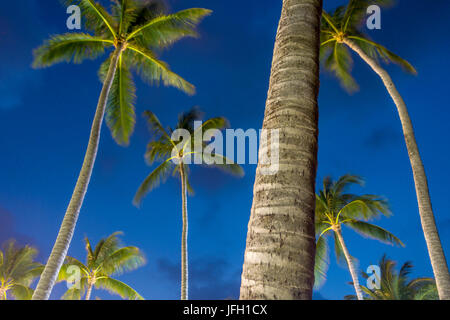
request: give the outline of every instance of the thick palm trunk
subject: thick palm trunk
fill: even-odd
[[[269,147],[270,142],[260,146],[260,159],[256,172],[252,210],[249,223],[240,294],[240,299],[311,299],[314,279],[315,236],[314,223],[315,199],[315,184],[317,163],[318,111],[317,101],[319,86],[319,44],[320,22],[322,0],[284,0],[275,43],[268,95],[266,106],[263,128],[269,130],[274,129],[279,130],[279,171],[273,175],[263,175],[266,164],[261,162],[262,154],[274,148]]]
[[[187,197],[186,178],[184,168],[182,164],[180,166],[180,171],[182,190],[182,213],[183,225],[182,232],[181,255],[181,300],[188,300],[188,255],[187,246],[188,226],[187,203]]]
[[[85,300],[90,300],[91,295],[93,286],[93,284],[90,280],[88,283],[88,286],[86,294]]]
[[[432,208],[427,179],[423,164],[415,137],[411,120],[406,106],[402,98],[389,75],[377,62],[365,54],[358,45],[348,39],[343,42],[357,53],[380,77],[394,102],[397,108],[401,123],[412,168],[419,210],[421,222],[432,266],[438,290],[439,296],[441,300],[450,300],[450,276],[448,267],[438,232]]]
[[[352,258],[345,243],[342,234],[341,229],[340,227],[333,231],[335,231],[339,241],[344,253],[348,266],[352,279],[353,283],[357,296],[358,300],[363,300],[363,296],[358,277],[356,269],[352,260]]]
[[[62,223],[55,243],[51,253],[32,298],[34,300],[47,300],[49,297],[59,272],[67,253],[74,231],[82,204],[89,184],[95,161],[99,144],[101,128],[103,120],[108,97],[114,77],[122,47],[120,46],[114,52],[108,72],[102,88],[92,126],[89,140],[83,164],[74,190]]]

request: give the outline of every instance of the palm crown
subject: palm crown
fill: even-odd
[[[210,14],[210,10],[198,8],[187,9],[173,14],[164,14],[164,8],[159,2],[148,0],[112,0],[110,13],[102,5],[92,0],[64,0],[64,4],[78,4],[85,20],[85,28],[93,33],[69,33],[53,36],[40,47],[34,51],[35,58],[34,67],[45,67],[62,62],[69,62],[80,63],[86,59],[94,59],[104,54],[109,47],[121,48],[117,69],[109,95],[108,106],[106,112],[106,121],[116,142],[123,145],[127,145],[135,124],[135,86],[132,76],[132,69],[145,81],[158,84],[161,80],[164,85],[173,86],[189,94],[193,94],[195,90],[194,86],[170,70],[167,64],[157,58],[156,52],[169,46],[184,37],[197,37],[196,27],[203,17]],[[99,73],[100,79],[104,82],[112,57],[112,53],[100,67]]]
[[[321,43],[320,58],[324,63],[325,68],[333,72],[340,81],[343,87],[350,92],[356,91],[359,87],[351,74],[353,64],[353,60],[349,50],[346,46],[344,42],[349,39],[354,42],[370,57],[377,61],[382,61],[386,63],[392,62],[400,65],[407,71],[416,75],[416,71],[412,65],[380,44],[373,41],[361,31],[361,26],[366,16],[366,11],[368,6],[373,4],[381,6],[388,6],[394,1],[390,0],[350,0],[347,6],[341,6],[337,8],[329,14],[324,11],[322,15],[321,36]]]
[[[330,178],[325,178],[323,184],[323,189],[316,196],[316,203],[315,228],[318,238],[316,246],[315,285],[318,287],[324,282],[329,262],[329,251],[326,237],[331,230],[334,234],[335,254],[339,262],[343,262],[345,258],[343,248],[337,236],[341,231],[341,226],[344,225],[352,229],[363,236],[381,241],[387,243],[402,245],[404,244],[394,235],[386,230],[367,221],[378,217],[382,215],[387,216],[391,214],[386,201],[378,196],[368,194],[360,196],[348,193],[345,193],[349,186],[356,184],[362,185],[363,181],[360,177],[352,175],[345,175],[333,182]]]
[[[31,298],[33,290],[29,287],[34,279],[40,275],[43,269],[42,264],[34,261],[38,251],[34,248],[27,245],[23,247],[19,247],[14,241],[10,241],[3,245],[3,250],[0,250],[0,300],[7,299],[7,293],[19,300],[27,300]]]
[[[59,281],[69,281],[73,276],[72,266],[79,267],[81,279],[76,283],[64,294],[63,299],[78,300],[86,294],[86,300],[90,298],[92,287],[100,289],[105,289],[111,293],[121,296],[122,298],[132,300],[143,299],[136,291],[126,284],[112,277],[121,274],[126,271],[130,271],[142,266],[145,262],[143,254],[138,247],[130,246],[122,246],[119,237],[122,233],[116,232],[101,240],[93,249],[88,238],[85,238],[85,246],[87,253],[86,262],[85,264],[72,257],[66,257],[66,262],[61,269],[58,278]]]
[[[409,276],[412,271],[413,266],[409,261],[403,264],[399,271],[395,271],[396,262],[389,259],[384,254],[379,263],[381,276],[379,279],[380,289],[370,289],[364,286],[360,286],[366,295],[365,300],[438,300],[438,295],[436,285],[432,278],[417,278],[409,281]],[[355,299],[355,295],[349,295],[344,298],[350,300]],[[362,273],[363,278],[368,279],[369,275],[363,272]]]
[[[209,163],[229,173],[236,175],[242,175],[243,171],[242,167],[226,159],[223,155],[216,153],[198,152],[192,148],[196,132],[204,132],[211,129],[222,130],[228,126],[228,121],[223,117],[211,118],[204,122],[198,128],[194,128],[194,121],[201,119],[201,113],[198,108],[194,108],[188,112],[181,114],[175,129],[169,128],[165,129],[153,112],[147,110],[144,114],[148,122],[149,128],[153,135],[153,139],[148,143],[145,157],[149,165],[157,161],[162,162],[149,175],[142,183],[137,192],[134,199],[134,203],[138,205],[146,194],[159,185],[161,181],[167,179],[171,173],[175,174],[180,171],[181,165],[186,175],[186,183],[188,191],[192,194],[193,190],[188,179],[189,167],[185,160],[189,157],[192,157],[201,154],[203,164]],[[177,129],[186,129],[190,134],[191,139],[185,142],[181,147],[177,141],[172,140],[172,133]],[[213,163],[214,158],[222,161],[216,161],[224,163]],[[172,156],[173,150],[176,150],[176,155]],[[178,161],[173,162],[174,158]]]

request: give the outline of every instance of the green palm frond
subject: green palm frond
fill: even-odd
[[[106,122],[111,132],[113,137],[118,144],[126,146],[129,144],[129,139],[134,130],[136,118],[135,112],[136,90],[132,75],[128,68],[128,64],[123,61],[126,59],[123,54],[119,59],[117,69],[108,100],[108,106],[106,110]]]
[[[145,47],[149,47],[164,48],[185,37],[196,37],[197,35],[196,28],[203,18],[211,14],[211,10],[199,8],[190,8],[192,9],[183,10],[173,14],[165,15],[161,15],[141,25],[135,27],[133,31],[128,35],[127,40],[134,39],[136,42]]]
[[[117,250],[104,259],[102,263],[99,265],[99,269],[103,272],[109,275],[116,275],[121,274],[127,271],[131,271],[136,269],[145,264],[145,259],[140,249],[136,247],[132,246],[124,247]]]
[[[105,47],[113,45],[112,41],[82,33],[67,33],[60,35],[56,35],[44,42],[44,44],[33,51],[34,57],[33,67],[38,68],[47,67],[57,63],[66,62],[80,63],[87,59],[95,59],[105,52]]]
[[[132,66],[141,77],[145,81],[152,85],[157,85],[161,82],[166,86],[172,86],[181,90],[190,95],[195,94],[195,87],[178,75],[171,71],[167,64],[157,59],[153,52],[148,49],[137,44],[129,44],[128,49],[132,51],[129,53],[132,60]]]
[[[165,181],[170,175],[170,172],[173,166],[170,158],[154,169],[142,183],[138,189],[135,195],[133,202],[134,205],[139,206],[143,198],[148,193],[152,190],[160,185],[161,181]]]
[[[74,276],[73,271],[72,273],[71,267],[74,266],[80,269],[80,276],[86,276],[89,274],[89,270],[87,266],[86,266],[81,262],[75,258],[68,256],[67,256],[65,260],[65,262],[61,268],[59,273],[58,275],[57,282],[67,281],[71,280],[69,279]]]
[[[84,19],[86,29],[91,30],[96,34],[110,35],[116,38],[117,34],[117,24],[113,18],[101,4],[93,0],[61,0],[67,6],[74,4],[80,7],[82,15]]]
[[[325,61],[325,67],[333,72],[340,82],[344,89],[351,93],[356,91],[360,88],[351,74],[353,66],[353,60],[349,51],[344,45],[335,42],[332,51],[329,56]]]
[[[336,233],[334,233],[334,238],[335,254],[337,262],[340,266],[346,266],[347,264],[344,252],[341,244],[338,238]]]
[[[140,295],[132,288],[126,284],[118,280],[108,277],[98,279],[95,285],[96,288],[100,288],[104,289],[113,294],[117,294],[124,299],[133,300],[144,300],[144,298]]]
[[[108,258],[117,250],[121,247],[121,241],[119,236],[123,235],[123,232],[117,231],[105,238],[100,240],[98,244],[96,245],[94,253],[95,260],[95,264],[91,267],[97,268],[104,260]]]
[[[314,286],[316,290],[321,287],[325,281],[329,265],[329,248],[327,242],[326,236],[322,236],[317,240],[316,247],[315,264],[314,269],[315,281]]]
[[[391,233],[388,231],[380,227],[363,221],[352,220],[343,223],[361,235],[367,238],[378,240],[384,243],[389,244],[393,244],[401,246],[404,246],[403,242]]]
[[[79,282],[80,283],[73,284],[71,288],[69,288],[61,298],[63,300],[81,300],[81,297],[85,294],[87,286],[87,279],[86,277],[82,277]]]

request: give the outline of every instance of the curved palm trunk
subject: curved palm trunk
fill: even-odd
[[[352,279],[353,283],[357,296],[358,300],[363,300],[363,296],[362,291],[360,287],[359,281],[356,269],[353,263],[352,258],[344,241],[340,227],[333,231],[335,231],[344,253],[349,269]]]
[[[319,44],[320,22],[322,0],[284,0],[275,43],[268,95],[263,125],[264,130],[279,129],[279,171],[273,175],[264,175],[262,171],[266,165],[260,161],[267,149],[273,149],[268,143],[260,146],[259,155],[260,160],[256,172],[253,201],[248,230],[240,293],[240,299],[311,299],[314,280],[315,237],[314,222],[315,200],[315,183],[317,163],[318,113],[317,99],[319,88]]]
[[[379,75],[395,104],[397,108],[401,123],[412,168],[421,222],[432,266],[438,290],[439,296],[441,300],[450,300],[450,276],[448,267],[438,232],[432,208],[426,175],[415,137],[411,120],[405,103],[395,86],[387,71],[382,68],[377,62],[368,56],[351,40],[345,38],[344,43],[354,51]]]
[[[102,88],[92,126],[89,140],[83,164],[74,190],[62,223],[55,243],[32,298],[34,300],[47,300],[49,297],[61,267],[67,254],[82,204],[89,184],[95,161],[99,144],[101,128],[107,103],[109,93],[114,77],[122,47],[120,45],[114,52],[108,72]]]
[[[182,213],[183,225],[182,232],[181,255],[181,300],[188,300],[188,256],[187,245],[188,227],[187,204],[187,197],[186,178],[184,168],[182,164],[180,166],[180,171],[182,190]]]

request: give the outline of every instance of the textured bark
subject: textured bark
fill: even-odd
[[[352,279],[353,283],[357,296],[358,300],[363,300],[363,296],[362,291],[360,287],[359,281],[356,269],[352,260],[352,258],[344,241],[342,234],[341,228],[340,227],[333,231],[335,231],[344,253]]]
[[[357,53],[380,77],[388,91],[396,106],[398,111],[413,173],[414,180],[418,204],[421,222],[435,278],[438,290],[439,296],[441,300],[450,300],[450,276],[448,267],[438,232],[432,208],[427,179],[423,163],[419,151],[410,117],[404,101],[395,86],[387,71],[382,68],[377,62],[365,54],[358,45],[348,39],[344,39],[344,43]]]
[[[187,200],[187,196],[186,179],[185,173],[182,162],[180,166],[180,171],[182,190],[182,213],[183,225],[182,232],[181,255],[181,300],[188,300],[188,254],[187,247],[188,225]]]
[[[268,130],[279,129],[279,171],[273,175],[265,175],[261,172],[267,165],[261,162],[262,155],[269,149],[270,139],[259,149],[259,161],[255,178],[253,201],[248,229],[240,295],[240,299],[311,299],[314,279],[315,237],[314,222],[315,200],[315,182],[317,165],[318,113],[317,99],[319,88],[319,47],[320,21],[322,0],[284,0],[275,43],[268,95],[266,105],[263,128]]]
[[[93,169],[99,145],[101,128],[109,94],[116,70],[119,57],[123,47],[118,47],[114,52],[108,72],[102,88],[92,126],[89,140],[83,164],[75,187],[53,248],[32,298],[34,300],[47,300],[49,297],[62,265],[65,259],[72,238],[79,214],[89,183]]]

